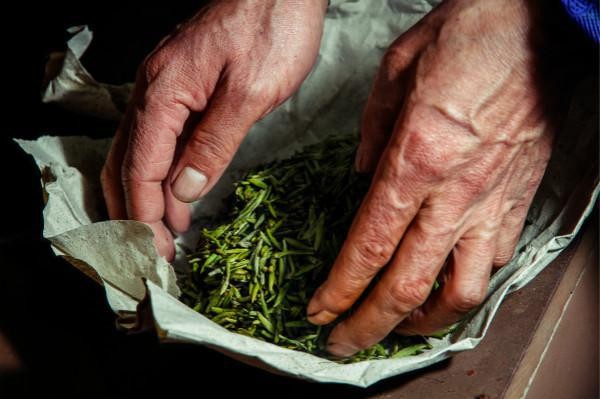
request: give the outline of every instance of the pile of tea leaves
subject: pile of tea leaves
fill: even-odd
[[[229,215],[215,227],[203,229],[195,252],[188,256],[191,271],[187,280],[182,283],[182,300],[191,307],[216,323],[232,331],[292,349],[327,357],[325,346],[327,337],[333,326],[320,327],[310,324],[306,318],[306,307],[313,293],[325,279],[339,251],[362,199],[368,188],[370,178],[355,173],[352,168],[357,139],[336,137],[309,147],[290,159],[274,162],[250,172],[235,185]],[[422,338],[391,336],[380,343],[358,353],[344,362],[400,357],[416,354],[429,347]]]

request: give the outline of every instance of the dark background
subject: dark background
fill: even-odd
[[[39,183],[39,173],[31,158],[17,149],[12,137],[33,139],[42,134],[111,137],[115,128],[114,124],[69,113],[55,106],[41,104],[40,97],[42,77],[47,55],[52,51],[63,49],[67,35],[64,30],[71,25],[90,24],[96,38],[82,62],[98,80],[117,84],[132,81],[138,64],[162,37],[200,6],[198,1],[165,2],[157,6],[146,3],[104,2],[44,2],[40,5],[20,3],[3,12],[1,72],[0,169],[2,173],[2,208],[5,214],[0,223],[0,397],[41,396],[45,397],[130,398],[155,395],[161,392],[169,392],[169,397],[208,396],[206,392],[216,392],[223,397],[360,397],[397,386],[410,376],[390,379],[367,391],[338,385],[311,384],[273,375],[244,365],[205,348],[177,344],[159,345],[154,334],[128,335],[115,329],[115,318],[106,302],[103,289],[66,262],[52,255],[48,242],[41,238],[42,195]]]
[[[114,316],[106,302],[103,288],[51,252],[48,241],[42,239],[42,195],[37,168],[30,157],[19,150],[11,138],[35,139],[41,135],[86,135],[94,137],[112,137],[115,127],[113,123],[72,114],[58,107],[41,103],[40,96],[45,62],[50,52],[64,49],[67,27],[87,23],[95,33],[93,44],[83,58],[84,66],[100,81],[118,84],[133,81],[138,64],[163,36],[200,6],[198,1],[165,2],[158,5],[122,2],[81,2],[35,5],[27,4],[16,5],[4,17],[10,19],[3,26],[4,47],[2,51],[0,147],[0,168],[2,175],[2,209],[6,212],[0,223],[0,398],[38,397],[121,398],[152,397],[164,392],[169,397],[268,397],[363,397],[365,390],[335,385],[318,385],[273,375],[237,362],[211,350],[197,346],[176,344],[159,345],[154,333],[131,335],[116,330]]]

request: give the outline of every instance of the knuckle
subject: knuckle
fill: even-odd
[[[467,288],[462,288],[457,291],[455,296],[452,297],[451,302],[451,307],[460,313],[466,313],[470,311],[474,308],[480,305],[484,301],[487,291],[484,286],[476,288],[471,287]]]
[[[148,56],[142,63],[138,71],[138,75],[146,82],[153,82],[163,69],[164,65],[161,57],[158,52],[156,52]]]
[[[513,256],[515,245],[516,247],[516,241],[513,245],[512,241],[511,243],[507,244],[506,248],[502,248],[498,250],[494,257],[493,262],[494,267],[500,267],[505,265],[510,262]]]
[[[407,50],[407,48],[400,43],[396,43],[391,46],[387,50],[382,59],[381,65],[392,73],[405,69],[410,63],[413,57],[413,53]]]
[[[392,302],[392,309],[398,314],[408,313],[423,304],[427,299],[432,288],[433,282],[425,278],[406,278],[397,282],[389,288],[388,293],[389,298]]]
[[[359,272],[361,274],[367,274],[367,277],[371,277],[377,273],[391,258],[395,249],[396,245],[390,238],[383,235],[382,234],[372,233],[370,237],[355,246],[355,250]]]
[[[508,263],[509,263],[512,258],[512,253],[510,256],[506,253],[499,253],[494,257],[493,264],[494,267],[497,268],[504,266]]]
[[[459,179],[458,186],[460,188],[463,198],[471,199],[476,197],[480,194],[486,190],[489,183],[489,171],[479,170],[474,168],[474,169],[466,171],[461,175]]]
[[[434,142],[436,138],[425,129],[417,125],[416,127],[410,129],[406,139],[404,151],[402,151],[403,157],[401,161],[409,166],[418,176],[422,176],[432,180],[440,180],[445,177],[448,166],[448,156],[444,146]]]
[[[396,164],[389,168],[384,168],[384,176],[380,179],[372,184],[375,190],[382,194],[375,197],[371,200],[374,216],[371,220],[377,220],[376,224],[379,228],[382,226],[390,227],[398,224],[398,220],[402,220],[415,213],[421,205],[420,199],[418,194],[419,190],[414,181],[404,175],[402,168],[398,168]]]
[[[414,223],[413,228],[414,233],[419,237],[420,241],[427,244],[422,245],[425,248],[445,248],[445,244],[453,238],[462,227],[463,221],[456,212],[448,211],[441,207],[438,209],[432,209],[429,217],[421,217],[417,216],[418,220]]]
[[[339,285],[332,286],[327,289],[322,290],[319,294],[319,301],[327,308],[338,314],[345,312],[355,301],[357,297],[357,292],[350,286],[344,286],[337,284]],[[349,284],[353,284],[351,280]]]
[[[142,62],[138,71],[139,77],[148,83],[152,82],[165,72],[171,75],[176,74],[180,75],[184,73],[186,69],[182,67],[190,63],[179,55],[182,52],[175,47],[167,45],[150,53]]]
[[[141,109],[164,113],[164,119],[170,123],[177,122],[180,114],[188,111],[180,105],[196,109],[204,109],[207,102],[206,93],[212,92],[214,88],[212,84],[213,80],[209,75],[200,80],[192,78],[189,66],[172,57],[169,59],[155,54],[150,56],[143,62],[138,71],[136,85],[142,84],[135,89],[141,89],[137,96],[136,106]]]
[[[235,151],[235,143],[232,137],[215,132],[202,131],[194,135],[187,145],[186,149],[189,154],[191,162],[202,162],[203,170],[207,167],[218,169],[226,166],[229,162],[230,158]]]
[[[234,98],[249,112],[254,115],[257,119],[275,106],[281,96],[278,93],[272,82],[265,82],[258,79],[254,79],[250,81],[241,81],[237,84],[234,84],[231,90],[235,94]]]
[[[135,145],[136,151],[128,151],[122,164],[119,169],[121,181],[126,185],[132,185],[134,182],[143,180],[143,178],[151,170],[147,167],[150,163],[148,161],[149,150],[147,145]]]
[[[510,220],[510,225],[520,225],[523,221],[527,213],[529,208],[529,204],[524,201],[520,201],[513,205],[510,210],[507,216]]]
[[[530,178],[525,187],[524,193],[526,198],[532,198],[535,194],[541,182],[545,172],[545,164],[544,167],[537,168],[533,173],[532,177]],[[528,205],[522,205],[525,207],[528,209]]]

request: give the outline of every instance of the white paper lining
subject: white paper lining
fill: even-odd
[[[491,279],[488,299],[457,331],[442,340],[430,339],[433,349],[409,358],[372,361],[343,365],[304,353],[293,351],[227,331],[178,301],[179,292],[173,267],[157,255],[152,243],[152,233],[145,225],[132,221],[101,221],[99,211],[102,199],[99,183],[99,172],[110,142],[82,137],[43,137],[34,142],[17,140],[23,149],[34,157],[42,173],[42,183],[49,198],[44,211],[44,236],[49,239],[56,254],[64,257],[87,274],[103,283],[110,306],[119,315],[132,315],[143,296],[148,294],[155,325],[161,339],[204,344],[253,365],[314,381],[346,383],[365,387],[385,378],[418,369],[442,360],[455,353],[475,347],[483,337],[504,297],[528,283],[568,245],[593,207],[599,192],[594,136],[598,134],[597,113],[589,101],[596,87],[592,80],[582,83],[572,105],[569,119],[558,137],[554,155],[531,210],[514,259]],[[182,247],[195,244],[198,223],[219,211],[222,199],[230,190],[233,179],[242,171],[275,158],[286,157],[303,146],[331,133],[356,132],[359,116],[380,58],[390,42],[424,15],[436,2],[402,0],[340,1],[332,1],[326,20],[325,31],[317,64],[298,94],[254,126],[225,176],[214,191],[195,207],[196,228],[177,240],[179,262],[183,255]],[[72,110],[112,119],[119,119],[132,85],[115,86],[96,82],[78,61],[94,36],[86,27],[79,27],[70,41],[66,53],[52,56],[48,71],[58,71],[47,87],[43,101],[56,102]]]

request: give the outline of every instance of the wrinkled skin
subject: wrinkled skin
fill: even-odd
[[[355,312],[335,328],[329,339],[328,350],[335,355],[348,356],[379,341],[393,330],[403,334],[431,334],[453,323],[485,299],[492,266],[502,266],[511,259],[529,207],[550,156],[552,136],[536,79],[535,57],[529,43],[530,9],[521,1],[446,1],[393,43],[384,57],[363,115],[361,141],[356,160],[357,169],[364,171],[376,170],[373,182],[327,281],[318,290],[308,306],[309,321],[318,324],[328,324],[351,307],[378,273],[382,277]],[[432,287],[446,260],[441,289],[428,299]]]
[[[484,300],[491,270],[510,261],[529,207],[550,155],[552,135],[536,81],[535,54],[529,43],[532,7],[523,0],[447,0],[392,44],[383,60],[364,111],[356,167],[361,172],[374,172],[373,182],[328,278],[312,299],[306,313],[314,324],[329,324],[355,304],[377,274],[381,277],[358,308],[334,329],[327,348],[333,355],[346,356],[374,344],[393,331],[405,334],[429,334],[448,326]],[[178,232],[188,229],[190,215],[188,205],[210,190],[226,167],[250,126],[295,92],[312,67],[318,50],[326,1],[256,1],[217,1],[180,27],[151,54],[139,70],[134,99],[117,133],[102,175],[103,189],[111,218],[130,218],[148,223],[155,232],[157,249],[168,258],[173,256],[172,236],[166,226]],[[441,270],[442,287],[429,298],[433,284]],[[186,124],[192,126],[190,135],[182,134]]]
[[[222,0],[213,2],[163,40],[144,62],[138,72],[132,101],[117,132],[101,175],[103,191],[111,219],[132,219],[145,222],[152,228],[159,253],[171,260],[175,254],[172,235],[167,226],[179,233],[188,229],[190,221],[190,209],[187,203],[196,200],[211,189],[224,171],[250,127],[294,93],[311,70],[318,52],[327,2],[323,0],[275,1]]]

